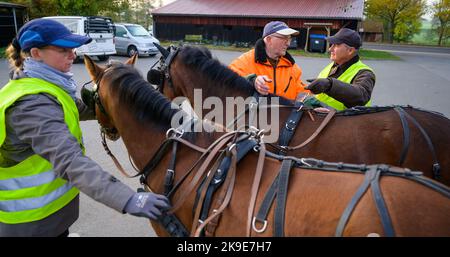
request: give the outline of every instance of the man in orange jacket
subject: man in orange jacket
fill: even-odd
[[[287,51],[291,41],[291,36],[300,34],[298,31],[290,28],[283,22],[279,21],[272,21],[265,25],[262,38],[255,43],[255,48],[243,54],[232,62],[228,67],[240,75],[248,78],[254,85],[256,90],[261,94],[266,95],[272,93],[295,101],[298,94],[307,90],[304,89],[305,85],[301,80],[302,71],[291,56]]]

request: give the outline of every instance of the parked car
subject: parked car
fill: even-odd
[[[93,39],[91,43],[80,47],[75,50],[77,57],[75,61],[81,60],[84,55],[92,56],[96,56],[100,61],[104,61],[108,60],[110,55],[116,54],[114,39],[114,24],[111,18],[96,16],[51,16],[43,18],[55,20],[66,26],[72,33],[91,37]]]
[[[136,24],[124,23],[115,23],[115,42],[116,50],[118,54],[125,54],[130,57],[137,53],[140,55],[146,55],[153,56],[160,52],[153,43],[160,44],[159,40],[153,37],[145,28],[140,25]]]

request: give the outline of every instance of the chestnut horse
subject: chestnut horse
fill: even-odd
[[[112,64],[106,67],[99,66],[86,56],[85,65],[96,86],[95,97],[95,108],[99,123],[110,132],[115,131],[121,136],[129,154],[138,169],[146,172],[145,182],[150,190],[157,193],[163,193],[171,155],[160,151],[170,142],[179,139],[174,169],[174,180],[178,186],[174,187],[174,192],[169,194],[173,207],[167,215],[174,214],[191,234],[198,234],[196,215],[192,212],[195,200],[195,188],[206,174],[201,172],[210,169],[206,161],[214,159],[214,152],[231,154],[231,165],[222,188],[226,189],[225,205],[209,212],[210,218],[220,213],[221,217],[216,224],[214,236],[271,236],[280,224],[285,236],[365,236],[371,233],[400,236],[450,236],[450,188],[415,173],[392,167],[338,164],[326,163],[310,159],[277,156],[284,162],[265,156],[265,148],[259,133],[252,135],[260,138],[259,144],[236,165],[236,147],[215,140],[226,138],[225,132],[203,132],[184,134],[172,137],[180,131],[171,129],[171,120],[181,113],[168,99],[156,90],[132,66],[121,64]],[[268,208],[263,220],[251,229],[252,219],[261,212],[266,193],[277,175],[286,187],[276,189],[277,207]],[[202,156],[201,150],[208,147],[210,151],[199,168],[193,164]],[[152,225],[159,236],[167,235],[160,223],[152,221]],[[284,206],[277,200],[283,191],[285,197]],[[218,192],[213,195],[213,204],[222,195]],[[281,223],[276,223],[277,215],[284,212]],[[283,164],[284,173],[277,174]],[[187,146],[195,143],[194,149]],[[211,168],[211,174],[210,179],[215,170]],[[288,171],[289,165],[295,166]],[[132,59],[126,63],[134,63]],[[265,223],[265,229],[260,228]]]
[[[369,164],[383,163],[423,171],[425,176],[435,179],[450,186],[450,120],[441,114],[417,109],[408,106],[401,109],[416,120],[425,131],[421,131],[410,117],[406,118],[406,129],[403,128],[399,115],[393,107],[378,107],[351,109],[337,113],[316,138],[303,147],[287,153],[297,157],[311,157],[334,162],[364,163]],[[254,95],[254,88],[247,80],[241,77],[216,60],[212,58],[208,49],[188,46],[183,46],[173,55],[174,49],[170,47],[171,55],[163,48],[159,48],[163,53],[161,60],[163,77],[159,78],[158,72],[152,71],[147,75],[147,79],[160,82],[159,90],[170,99],[177,97],[184,96],[195,106],[200,98],[194,99],[194,90],[200,89],[202,93],[202,103],[208,97],[214,96],[220,98],[224,104],[226,97],[241,97],[246,98]],[[323,114],[312,112],[315,118],[314,122],[306,115],[301,119],[289,146],[299,145],[313,134],[325,118]],[[291,109],[282,107],[279,111],[279,132],[285,126],[285,122],[289,116]],[[222,118],[227,115],[225,107]],[[171,60],[165,60],[168,54]],[[429,136],[428,142],[424,133]],[[280,103],[288,101],[280,99]]]

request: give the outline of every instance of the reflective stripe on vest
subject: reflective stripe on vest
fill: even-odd
[[[79,194],[79,190],[62,178],[57,177],[50,162],[38,155],[33,155],[12,167],[7,167],[1,162],[3,158],[0,158],[0,222],[11,224],[23,223],[40,220],[58,211],[74,199]],[[77,108],[72,98],[62,89],[57,86],[43,80],[32,78],[24,78],[19,80],[13,80],[0,90],[0,145],[2,145],[6,137],[5,113],[7,108],[12,105],[15,101],[23,96],[33,94],[46,93],[55,97],[61,105],[64,113],[64,119],[72,135],[77,139],[84,153],[84,148],[82,142],[81,130],[79,126],[79,116]]]
[[[342,74],[337,78],[338,80],[346,83],[351,84],[353,79],[360,70],[369,70],[373,72],[373,70],[369,67],[360,61],[358,61],[352,65]],[[343,103],[324,93],[316,95],[316,98],[327,105],[332,107],[338,110],[343,110],[347,108]],[[331,70],[333,63],[331,63],[323,69],[319,74],[318,78],[327,78]],[[368,106],[372,105],[370,99],[364,106]]]

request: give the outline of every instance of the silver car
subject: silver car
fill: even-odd
[[[158,50],[154,45],[154,43],[160,44],[159,40],[153,37],[145,28],[140,25],[136,24],[124,23],[115,23],[115,47],[118,54],[125,54],[130,57],[137,53],[141,56],[144,55],[153,56],[160,52]]]

